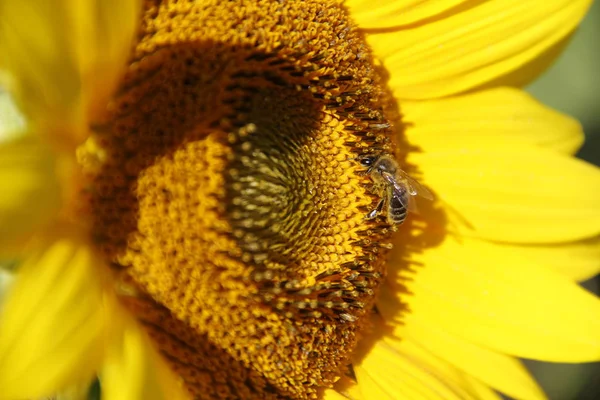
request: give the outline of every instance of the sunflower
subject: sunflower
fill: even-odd
[[[98,376],[103,399],[196,398],[283,398],[370,399],[403,398],[494,399],[499,391],[515,398],[534,399],[545,396],[516,357],[562,362],[586,362],[600,359],[600,302],[576,283],[597,274],[600,266],[600,173],[596,168],[572,157],[583,141],[579,123],[544,107],[518,89],[545,69],[562,49],[589,6],[589,1],[459,1],[437,2],[387,1],[156,1],[36,2],[0,1],[0,75],[26,119],[22,132],[1,144],[2,181],[0,251],[3,257],[22,260],[0,316],[0,398],[17,399],[56,395],[81,396]],[[434,193],[434,201],[408,195],[420,186],[404,176],[407,172]],[[386,158],[399,175],[384,181],[381,169],[368,167]],[[419,207],[400,225],[389,215],[403,212],[415,199]],[[390,192],[392,181],[408,193]]]

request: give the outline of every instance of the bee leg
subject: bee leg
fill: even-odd
[[[375,218],[378,214],[382,212],[385,203],[385,199],[383,198],[382,198],[376,207],[376,208],[369,212],[365,217],[365,218],[369,220]]]
[[[376,194],[381,194],[381,193],[383,190],[384,189],[381,184],[377,183],[367,183],[363,184],[363,186],[365,189],[371,193]]]
[[[378,194],[380,191],[377,185],[376,185],[372,183],[367,183],[363,184],[363,186],[368,192],[374,194]]]

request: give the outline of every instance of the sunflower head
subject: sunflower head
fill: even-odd
[[[196,396],[211,398],[236,396],[241,397],[313,396],[317,387],[331,386],[339,377],[373,308],[375,294],[385,272],[383,264],[393,229],[383,218],[365,219],[382,196],[357,159],[365,154],[394,154],[393,126],[402,127],[385,93],[368,47],[339,2],[254,2],[243,5],[235,3],[147,2],[139,40],[118,93],[109,105],[110,115],[95,127],[95,136],[79,150],[84,169],[90,174],[89,196],[94,238],[125,284],[126,299]]]
[[[468,399],[495,398],[494,388],[514,398],[542,399],[544,395],[515,357],[567,362],[598,360],[599,301],[572,282],[598,272],[599,171],[570,157],[582,141],[578,123],[545,108],[516,88],[533,70],[542,71],[590,5],[588,0],[437,2],[347,0],[269,1],[166,0],[81,2],[77,0],[13,2],[0,0],[0,61],[11,75],[11,88],[33,134],[0,147],[0,171],[11,179],[1,179],[0,221],[17,221],[18,229],[0,223],[0,249],[31,245],[0,317],[0,398],[50,397],[72,388],[86,392],[91,377],[98,376],[104,397],[112,399],[185,398],[301,399],[420,398]],[[392,238],[417,193],[430,193],[402,171],[414,172],[407,161],[418,167],[439,201],[419,203],[420,217],[410,218]],[[39,192],[57,200],[44,210]]]

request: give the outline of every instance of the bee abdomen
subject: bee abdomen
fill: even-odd
[[[407,211],[405,207],[401,207],[403,208],[395,209],[391,208],[390,211],[389,218],[391,223],[396,224],[402,224],[406,218],[407,214]]]
[[[407,216],[407,208],[403,204],[402,200],[398,196],[392,196],[390,200],[388,211],[388,218],[389,222],[394,224],[398,224],[398,225],[403,223]],[[407,198],[403,199],[405,204],[408,200]]]

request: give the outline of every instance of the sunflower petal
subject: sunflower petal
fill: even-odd
[[[591,278],[600,273],[600,237],[590,239],[582,241],[549,245],[519,245],[500,243],[496,244],[506,250],[503,251],[512,252],[520,259],[522,263],[532,263],[549,268],[572,280],[580,282]]]
[[[414,315],[411,319],[409,325],[398,325],[395,330],[395,335],[406,340],[413,341],[420,344],[432,353],[458,368],[511,397],[521,399],[544,399],[545,395],[523,365],[516,359],[479,346],[452,335],[427,322],[419,320],[418,315]]]
[[[436,376],[452,388],[462,399],[467,399],[471,398],[481,400],[480,393],[488,394],[482,398],[491,398],[495,399],[493,392],[489,387],[485,390],[485,384],[479,383],[476,388],[473,380],[468,378],[468,375],[457,369],[450,363],[449,363],[430,352],[418,342],[407,336],[403,336],[401,339],[388,337],[384,339],[386,343],[397,351],[408,356],[421,366],[421,368]]]
[[[52,400],[93,400],[97,398],[90,395],[90,388],[93,381],[91,382],[83,382],[80,384],[71,386],[64,391],[56,394],[52,398]]]
[[[379,32],[375,30],[366,37],[376,55],[381,58],[390,75],[389,85],[398,99],[428,99],[460,93],[514,73],[522,69],[532,69],[530,61],[539,59],[541,63],[535,67],[538,75],[549,65],[550,57],[541,57],[553,52],[552,48],[564,46],[563,40],[572,33],[591,4],[588,0],[573,1],[565,0],[542,1],[498,0],[481,2],[469,2],[432,18],[409,25]],[[508,86],[515,83],[507,80]]]
[[[0,256],[13,257],[31,236],[55,217],[59,209],[61,197],[58,179],[55,173],[55,161],[51,150],[43,145],[37,137],[30,135],[1,145],[0,150],[0,203]]]
[[[112,92],[124,66],[137,24],[137,15],[141,11],[139,1],[124,1],[110,0],[88,1],[64,0],[49,2],[38,0],[24,2],[1,0],[0,5],[0,64],[9,74],[9,86],[25,114],[34,122],[36,130],[48,131],[56,143],[72,146],[82,141],[85,136],[89,117],[97,113],[106,103],[108,95]]]
[[[504,398],[488,386],[475,378],[467,374],[464,374],[465,386],[467,386],[475,398],[479,400],[503,400]]]
[[[13,272],[9,270],[4,268],[5,266],[0,263],[0,305],[3,303],[7,293],[14,282],[15,278]]]
[[[16,107],[12,98],[5,90],[4,92],[0,85],[0,145],[9,141],[17,138],[24,134],[26,129],[25,120]]]
[[[424,153],[411,153],[408,161],[419,166],[423,173],[422,180],[432,188],[445,205],[448,228],[461,234],[505,242],[526,243],[553,243],[574,241],[595,236],[600,233],[600,169],[582,161],[540,148],[523,145],[514,147],[509,143],[475,143],[458,137],[443,143],[423,145]]]
[[[27,259],[19,269],[17,277],[11,289],[1,316],[0,333],[0,398],[41,398],[65,389],[71,385],[89,381],[100,360],[102,352],[104,321],[102,307],[102,288],[99,282],[95,255],[83,244],[69,237],[62,237]]]
[[[348,397],[347,397],[332,389],[326,389],[324,393],[323,400],[348,400]],[[352,400],[356,400],[353,397]]]
[[[411,24],[426,19],[434,17],[456,6],[466,2],[466,0],[436,0],[432,1],[412,0],[391,0],[374,2],[369,0],[349,0],[344,3],[350,10],[352,18],[357,22],[362,29],[381,29]]]
[[[161,358],[153,349],[149,341],[136,323],[129,317],[122,314],[124,310],[119,310],[119,306],[112,306],[112,315],[119,319],[119,329],[114,330],[107,346],[107,352],[100,378],[102,389],[103,398],[114,400],[185,400],[189,398],[185,393],[182,385],[178,383]]]
[[[369,399],[394,400],[396,395],[402,395],[402,398],[407,400],[420,398],[413,395],[410,398],[406,392],[393,392],[394,388],[385,388],[379,385],[363,367],[357,365],[354,369],[360,387],[361,393],[367,393],[362,397]]]
[[[521,90],[503,87],[455,97],[421,102],[406,101],[402,105],[403,115],[408,127],[406,133],[409,142],[416,143],[425,148],[457,138],[479,144],[487,142],[491,147],[497,143],[509,143],[514,146],[529,144],[547,148],[566,154],[575,154],[584,142],[584,135],[580,124],[570,117],[546,107]]]
[[[361,391],[366,398],[371,399],[387,398],[418,399],[459,399],[463,400],[473,398],[459,386],[430,364],[407,352],[402,351],[403,346],[392,346],[386,341],[378,340],[367,352],[354,368]]]
[[[411,255],[416,272],[409,277],[397,272],[382,295],[381,304],[387,308],[387,316],[394,310],[390,308],[394,296],[400,296],[411,311],[404,318],[405,325],[410,325],[412,316],[459,337],[496,351],[520,357],[557,362],[584,362],[600,360],[600,300],[554,271],[534,264],[525,265],[514,255],[491,243],[470,241],[467,245],[448,236],[441,244]],[[409,295],[399,293],[402,287],[408,287]],[[393,261],[389,265],[399,265]]]
[[[325,391],[325,395],[324,399],[328,400],[328,396],[333,396],[330,392],[332,391],[342,396],[343,399],[358,400],[364,400],[365,398],[363,395],[360,387],[354,379],[344,375],[336,382],[333,389]]]

